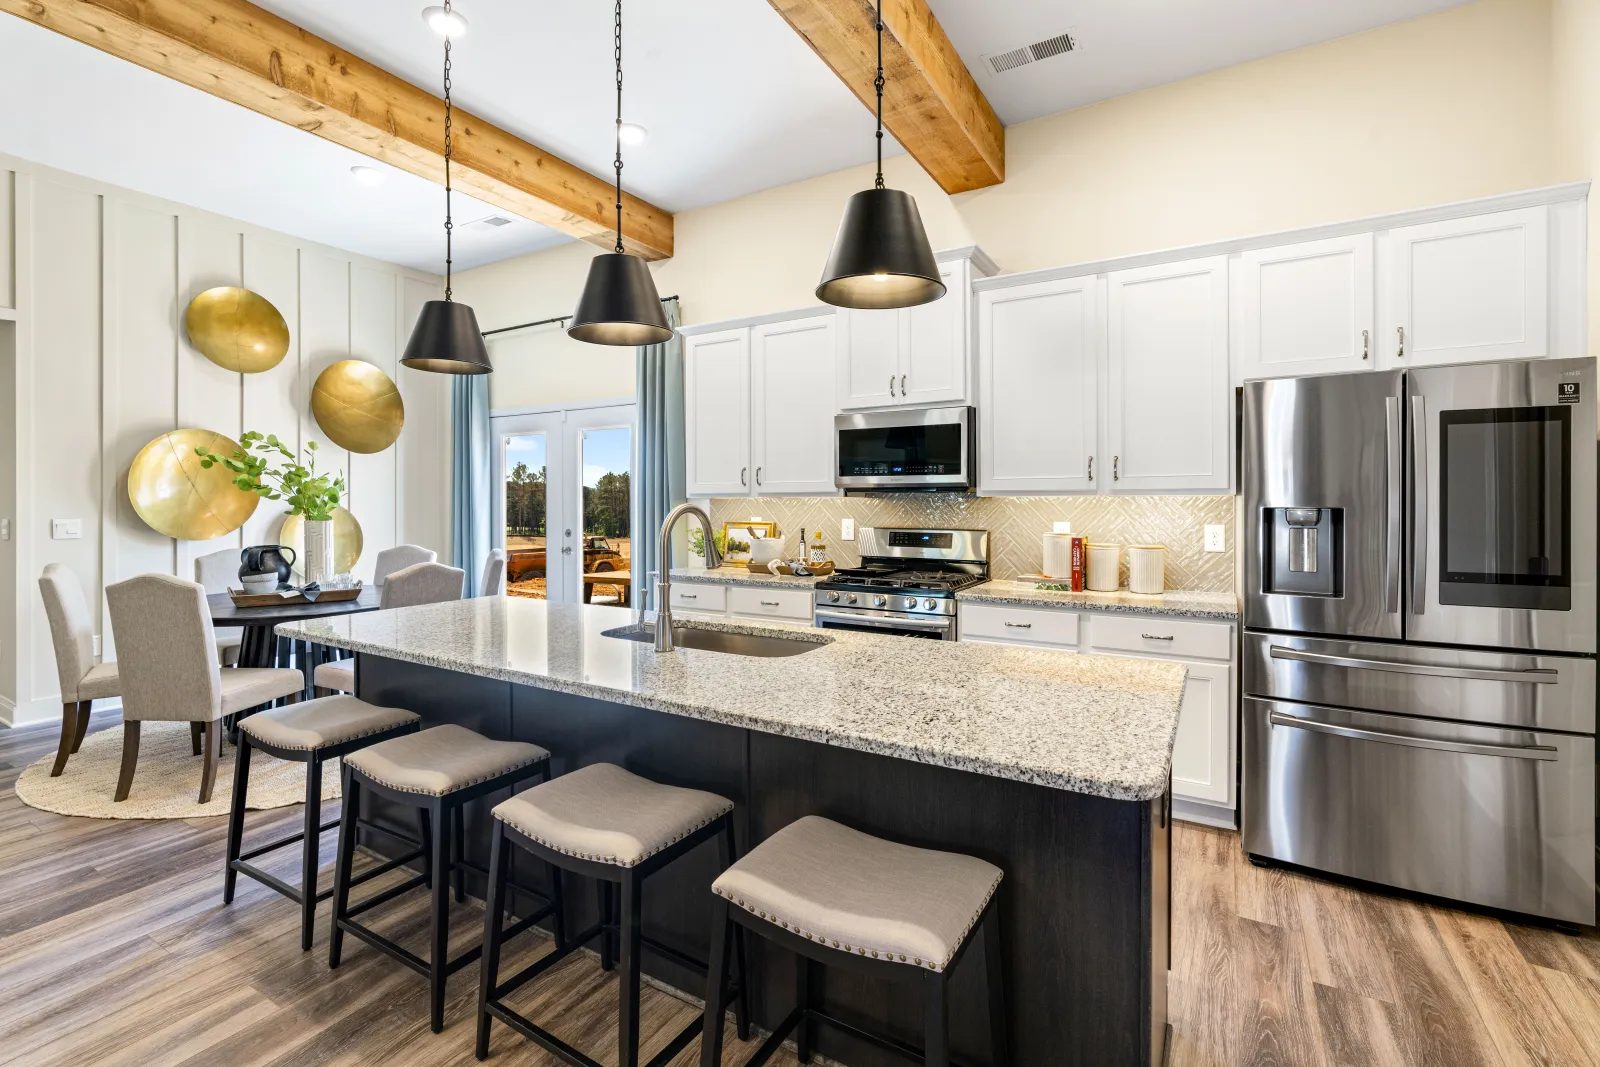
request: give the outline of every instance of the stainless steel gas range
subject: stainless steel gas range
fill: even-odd
[[[838,570],[815,585],[815,625],[821,628],[866,630],[941,640],[956,640],[956,592],[989,580],[989,536],[987,531],[886,528],[863,528],[858,532],[861,567]]]

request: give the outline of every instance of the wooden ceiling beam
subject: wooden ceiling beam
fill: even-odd
[[[956,193],[995,185],[1004,181],[1004,127],[924,0],[883,0],[885,91],[883,124],[947,193]],[[874,0],[768,0],[772,5],[862,102],[874,110],[877,55]]]
[[[435,182],[443,182],[443,100],[244,0],[0,0],[0,9],[168,77]],[[453,119],[452,185],[465,193],[571,236],[608,248],[614,243],[615,201],[611,180],[599,178],[457,107]],[[628,249],[650,260],[673,255],[673,218],[667,211],[625,194],[623,227]]]

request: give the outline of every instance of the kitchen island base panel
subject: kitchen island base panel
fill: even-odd
[[[801,815],[819,814],[877,836],[921,847],[970,853],[997,865],[1006,873],[1000,890],[1012,1063],[1066,1067],[1156,1067],[1162,1062],[1166,1030],[1170,824],[1166,797],[1144,802],[1114,800],[755,731],[361,653],[358,675],[362,700],[416,711],[428,726],[454,721],[495,738],[534,742],[550,750],[552,776],[594,763],[610,761],[656,781],[715,792],[735,801],[735,834],[741,853]],[[651,936],[691,956],[700,956],[712,938],[712,881],[720,873],[715,848],[701,847],[652,877],[644,919]],[[818,1007],[849,1022],[915,1045],[922,1039],[922,999],[917,993],[838,970],[811,994]],[[982,951],[970,954],[951,975],[950,1040],[956,1062],[991,1067]],[[764,1031],[776,1028],[795,1001],[796,964],[790,954],[752,938],[750,957],[752,1019]],[[904,1061],[839,1032],[818,1028],[814,1051],[852,1067],[896,1067]],[[468,860],[487,866],[491,798],[469,809],[464,844]],[[665,959],[645,959],[648,975],[689,993],[704,990],[702,977]],[[567,892],[570,926],[579,930],[599,918],[590,892]],[[520,854],[512,878],[539,891],[549,883],[544,865]],[[487,892],[482,880],[468,875],[468,891],[481,900]]]

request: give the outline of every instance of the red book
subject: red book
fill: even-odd
[[[1081,537],[1073,536],[1070,543],[1071,571],[1071,591],[1083,591],[1085,582],[1084,557],[1084,550],[1085,540]]]

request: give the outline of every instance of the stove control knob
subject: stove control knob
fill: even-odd
[[[913,597],[907,597],[905,601],[905,607],[910,610],[916,609],[918,602],[917,597],[911,596]]]
[[[881,608],[886,605],[886,597],[882,595],[876,595],[873,599],[873,603],[875,607]]]
[[[923,601],[924,608],[931,611],[937,607],[937,601],[931,597]]]
[[[835,603],[839,602],[840,596],[838,592],[832,592],[828,594],[830,602]]]
[[[847,601],[849,604],[853,604],[857,603],[858,599],[857,595],[853,593],[847,595]]]

